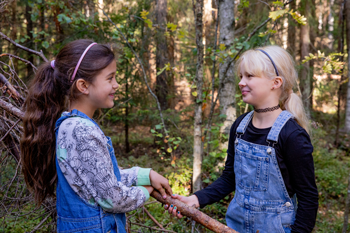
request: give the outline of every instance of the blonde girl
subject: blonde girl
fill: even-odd
[[[236,63],[237,73],[240,79],[239,86],[242,93],[243,101],[253,106],[254,110],[239,117],[231,127],[228,151],[228,158],[222,176],[211,185],[189,197],[174,195],[172,196],[192,206],[203,207],[218,201],[235,190],[235,195],[228,208],[226,215],[226,221],[228,226],[241,233],[302,232],[311,232],[314,227],[318,206],[318,193],[315,181],[314,168],[312,153],[313,149],[308,132],[309,130],[308,121],[300,97],[292,91],[297,81],[297,75],[291,55],[279,46],[267,46],[246,51]],[[181,213],[176,211],[176,207],[166,206],[169,212],[178,217],[182,217]]]

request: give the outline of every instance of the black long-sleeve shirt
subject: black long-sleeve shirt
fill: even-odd
[[[274,146],[279,167],[286,187],[290,197],[297,195],[298,205],[295,222],[292,226],[292,232],[311,232],[315,225],[318,207],[318,193],[315,181],[313,157],[312,158],[313,147],[308,134],[294,119],[290,119],[282,129],[279,135],[278,143]],[[246,114],[244,114],[235,121],[231,128],[227,153],[227,159],[224,170],[220,178],[206,188],[195,193],[198,198],[201,208],[207,205],[218,201],[222,199],[233,191],[235,191],[235,184],[234,161],[235,153],[234,144],[236,137],[236,130],[239,124]],[[243,140],[257,144],[268,146],[266,139],[271,128],[259,129],[253,126],[251,120],[245,132],[242,136]]]

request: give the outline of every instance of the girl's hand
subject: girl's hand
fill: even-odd
[[[200,206],[199,203],[198,199],[196,195],[193,195],[188,197],[182,196],[175,194],[174,195],[173,193],[172,198],[180,200],[182,202],[183,202],[189,206],[191,206],[197,208]],[[176,206],[170,205],[170,207],[166,204],[164,207],[169,213],[178,218],[182,218],[183,217],[180,212],[181,211],[178,211]]]
[[[153,187],[149,185],[144,185],[146,186],[142,186],[146,188],[150,195],[153,191],[155,189]]]
[[[156,172],[152,170],[151,169],[150,176],[149,174],[151,185],[157,190],[158,190],[164,199],[166,198],[166,193],[167,191],[169,195],[172,195],[172,191],[170,187],[169,182],[166,178]]]

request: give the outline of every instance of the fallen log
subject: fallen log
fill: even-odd
[[[205,227],[217,233],[238,233],[238,232],[232,229],[207,215],[193,207],[189,206],[182,202],[176,199],[174,199],[169,196],[167,196],[165,200],[158,191],[153,191],[150,195],[160,202],[164,204],[173,205],[177,207],[177,208],[181,213],[183,215],[191,218]]]

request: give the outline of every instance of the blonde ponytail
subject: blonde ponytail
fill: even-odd
[[[303,127],[309,134],[309,120],[304,109],[303,104],[301,99],[297,94],[292,92],[293,93],[290,93],[288,98],[283,102],[285,103],[281,103],[282,109],[285,109],[291,113],[292,113],[295,118],[295,119],[300,126]]]

